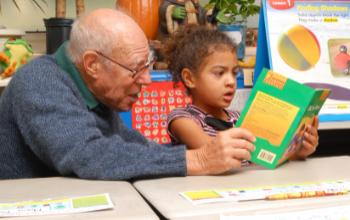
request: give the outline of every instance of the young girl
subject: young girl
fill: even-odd
[[[172,76],[175,86],[181,81],[185,85],[187,92],[192,96],[192,104],[188,104],[185,108],[177,108],[171,111],[168,116],[168,130],[173,145],[184,143],[187,147],[192,149],[202,146],[216,136],[219,131],[230,127],[234,127],[234,123],[238,120],[239,115],[239,111],[224,109],[229,106],[234,96],[236,89],[236,76],[239,70],[236,52],[236,46],[232,40],[222,32],[195,25],[186,25],[173,34],[167,40],[164,46],[164,60],[168,65],[169,71]]]
[[[163,49],[164,61],[168,64],[168,68],[174,83],[174,88],[180,81],[184,84],[188,93],[192,96],[192,104],[188,104],[185,108],[177,108],[171,111],[168,116],[168,131],[173,145],[184,144],[190,149],[198,148],[211,141],[216,136],[219,131],[234,127],[235,122],[237,121],[240,114],[238,111],[226,109],[230,104],[234,96],[236,89],[236,77],[240,69],[237,61],[236,46],[232,40],[225,34],[217,30],[210,30],[202,26],[190,25],[185,25],[172,34],[166,41]],[[304,158],[308,155],[314,152],[318,143],[318,135],[317,131],[318,123],[318,119],[316,116],[314,126],[309,125],[303,145],[306,146],[296,158]]]

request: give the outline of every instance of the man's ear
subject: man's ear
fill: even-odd
[[[98,68],[100,67],[99,65],[98,58],[98,54],[95,53],[97,52],[92,51],[88,51],[83,54],[83,59],[82,57],[84,67],[86,74],[87,74],[91,77],[96,78],[98,77]]]
[[[181,73],[181,76],[184,83],[187,87],[191,89],[195,88],[195,78],[194,74],[189,70],[190,69],[184,68]]]

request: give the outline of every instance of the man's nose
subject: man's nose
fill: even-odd
[[[151,79],[150,73],[148,69],[146,69],[135,81],[135,83],[144,85],[148,85],[151,84],[152,80]]]

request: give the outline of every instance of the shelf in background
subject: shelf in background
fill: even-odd
[[[6,77],[8,78],[0,78],[0,87],[6,87],[11,79],[11,77]]]

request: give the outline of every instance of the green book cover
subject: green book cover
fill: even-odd
[[[251,161],[273,169],[289,159],[300,147],[304,138],[303,134],[308,124],[313,124],[314,118],[319,112],[321,108],[331,91],[330,89],[322,90],[316,90],[265,68],[264,68],[259,77],[236,124],[236,127],[241,127],[251,131],[257,140],[255,143],[256,149],[251,155]]]

